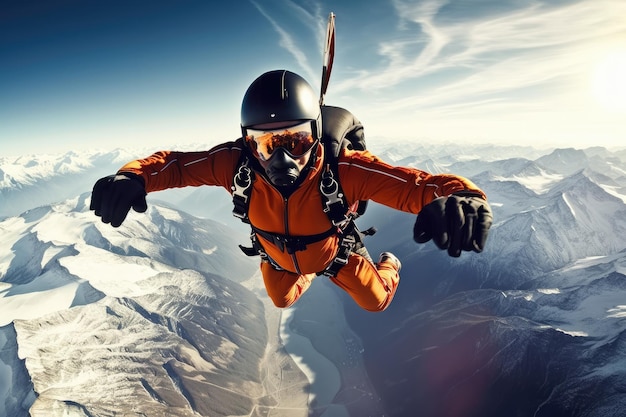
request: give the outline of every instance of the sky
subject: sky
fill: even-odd
[[[369,141],[405,139],[426,143],[485,143],[586,148],[590,146],[626,147],[626,2],[622,0],[349,0],[238,0],[219,2],[190,0],[176,1],[4,0],[0,6],[0,155],[63,152],[76,149],[128,147],[183,148],[200,144],[212,145],[239,137],[240,102],[249,84],[264,71],[286,69],[302,75],[315,89],[319,89],[326,22],[330,11],[336,14],[336,52],[326,103],[350,109],[363,123]]]

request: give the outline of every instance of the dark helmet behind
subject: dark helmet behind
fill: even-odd
[[[275,70],[264,73],[254,80],[247,90],[242,101],[241,114],[241,126],[245,133],[245,128],[271,123],[310,120],[315,122],[315,135],[319,138],[321,134],[321,114],[319,100],[314,90],[304,78],[292,72],[285,70]]]

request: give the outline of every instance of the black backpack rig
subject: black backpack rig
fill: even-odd
[[[321,141],[324,148],[326,167],[322,173],[319,188],[324,210],[333,226],[326,232],[309,236],[292,236],[270,233],[252,226],[251,238],[252,246],[246,247],[239,245],[242,251],[249,256],[259,255],[272,264],[275,269],[282,270],[265,252],[257,240],[257,234],[291,253],[305,249],[307,245],[321,240],[336,233],[340,235],[339,250],[336,257],[325,270],[318,272],[318,275],[333,276],[347,263],[350,253],[354,251],[371,260],[362,242],[363,236],[375,234],[376,229],[372,227],[364,231],[360,231],[354,221],[364,213],[367,207],[367,201],[359,201],[350,206],[346,200],[338,178],[338,158],[342,149],[365,150],[366,146],[363,126],[352,113],[343,108],[325,105],[321,107],[323,133]],[[244,150],[234,174],[232,192],[234,208],[233,215],[246,223],[250,224],[248,216],[249,201],[255,172],[250,167],[250,156]]]

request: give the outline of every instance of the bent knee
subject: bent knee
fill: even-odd
[[[287,308],[291,306],[297,301],[298,297],[294,297],[278,296],[274,295],[274,296],[268,292],[268,295],[275,307],[280,308]]]
[[[391,304],[397,289],[398,282],[397,273],[396,274],[396,280],[390,279],[382,279],[384,285],[374,288],[369,288],[368,291],[352,291],[350,294],[357,304],[363,309],[370,312],[381,312],[387,309],[387,307]]]
[[[361,303],[357,301],[361,308],[367,311],[372,312],[381,312],[385,310],[390,305],[393,298],[394,293],[387,293],[383,299],[378,299],[374,300],[370,303]]]
[[[277,308],[287,308],[294,304],[309,287],[315,274],[299,275],[285,271],[277,271],[269,267],[262,266],[263,277],[267,294]]]

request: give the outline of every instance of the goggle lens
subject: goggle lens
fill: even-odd
[[[282,128],[273,130],[266,130],[246,129],[246,140],[250,145],[254,152],[263,160],[269,160],[276,149],[282,148],[295,158],[299,158],[308,152],[317,141],[313,136],[311,122],[307,122],[302,124],[286,128]]]

